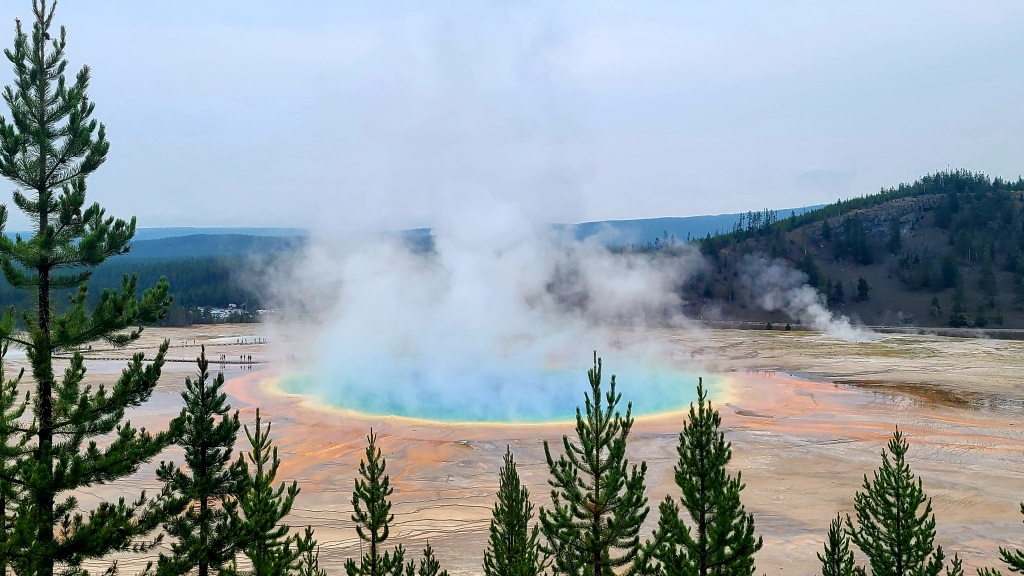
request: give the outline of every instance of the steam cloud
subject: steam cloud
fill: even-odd
[[[769,311],[782,311],[794,320],[842,340],[850,342],[864,342],[876,339],[878,335],[861,327],[854,326],[846,315],[836,316],[828,310],[822,294],[807,284],[807,276],[781,260],[769,261],[762,257],[746,256],[742,264],[743,282],[760,306]]]
[[[698,251],[686,246],[678,256],[611,254],[599,241],[577,241],[546,227],[533,226],[510,206],[478,213],[467,209],[433,233],[434,251],[416,250],[394,237],[345,242],[329,235],[313,236],[303,257],[279,273],[279,305],[313,319],[319,331],[310,347],[292,353],[311,361],[312,391],[334,402],[378,413],[417,413],[417,405],[432,404],[432,413],[450,419],[484,419],[496,402],[502,407],[503,419],[515,420],[526,414],[547,414],[548,408],[535,406],[562,395],[569,413],[549,414],[568,418],[579,401],[583,373],[590,363],[590,351],[597,349],[608,361],[609,371],[621,374],[633,367],[648,370],[663,353],[631,328],[670,327],[697,330],[683,315],[678,287],[704,265]],[[558,369],[572,369],[572,390],[552,391],[557,379],[537,376]]]
[[[572,78],[559,65],[564,48],[561,13],[555,9],[524,13],[512,4],[488,16],[486,33],[451,34],[466,8],[460,5],[443,18],[417,23],[416,41],[403,46],[414,65],[390,67],[382,90],[375,90],[366,125],[384,136],[382,143],[357,146],[353,170],[339,173],[338,197],[326,196],[312,220],[317,228],[302,256],[277,272],[275,307],[306,315],[303,330],[313,330],[300,349],[286,352],[309,363],[303,370],[312,375],[311,390],[336,403],[384,413],[415,413],[418,405],[447,401],[451,419],[473,419],[484,405],[499,403],[510,420],[525,412],[537,414],[535,403],[551,402],[553,382],[537,375],[563,366],[575,375],[569,407],[577,405],[591,351],[597,348],[624,383],[628,364],[649,368],[688,351],[660,349],[638,329],[665,326],[699,332],[683,315],[679,287],[706,266],[697,250],[684,245],[679,255],[609,254],[603,238],[580,242],[534,222],[578,220],[599,158],[590,145],[585,124],[576,115],[579,99]],[[357,213],[379,212],[381,219],[362,220],[359,224],[380,229],[397,204],[433,227],[433,251],[413,250],[397,237],[344,237],[337,233],[352,202]],[[390,70],[415,70],[414,80],[429,80],[427,91],[419,83],[408,90]]]
[[[601,352],[610,371],[621,374],[626,357],[649,366],[646,356],[659,355],[648,346],[632,346],[621,327],[686,326],[677,287],[703,265],[696,249],[681,258],[611,255],[599,241],[579,242],[534,223],[580,220],[596,159],[577,113],[579,99],[573,79],[562,70],[562,14],[556,7],[533,10],[510,4],[498,10],[470,8],[487,26],[462,27],[468,6],[454,6],[416,23],[412,42],[396,43],[412,64],[387,67],[382,89],[374,91],[366,125],[384,138],[376,145],[359,142],[354,171],[340,170],[337,196],[327,196],[313,221],[318,229],[301,260],[280,273],[278,307],[305,311],[318,325],[318,334],[295,356],[314,359],[309,369],[321,394],[351,403],[382,402],[379,411],[394,414],[387,405],[424,403],[456,398],[451,410],[470,417],[478,405],[502,403],[509,415],[537,408],[516,403],[550,399],[537,375],[563,366],[574,374],[571,409],[578,403],[592,349]],[[351,202],[360,214],[373,207],[382,217],[358,222],[374,230],[391,226],[386,217],[400,212],[432,226],[434,251],[414,251],[397,238],[344,239],[334,230],[354,223],[343,218]]]
[[[516,421],[570,417],[584,383],[581,376],[590,363],[590,350],[598,349],[606,358],[611,372],[653,383],[647,392],[631,386],[628,394],[652,411],[685,405],[691,382],[667,382],[658,371],[692,361],[684,348],[668,349],[652,335],[651,327],[672,327],[700,339],[700,328],[683,315],[679,288],[707,265],[695,247],[682,246],[676,254],[611,254],[601,238],[581,242],[549,228],[530,224],[512,205],[477,212],[467,208],[433,232],[433,250],[416,249],[395,235],[347,239],[324,233],[313,235],[303,255],[278,272],[278,306],[304,316],[303,328],[314,330],[300,348],[289,352],[305,362],[301,370],[309,375],[301,388],[333,404],[376,414],[426,415],[437,420]],[[807,277],[784,262],[748,256],[742,266],[744,283],[764,310],[781,310],[796,321],[845,341],[869,341],[875,335],[828,311],[821,294],[806,284]]]

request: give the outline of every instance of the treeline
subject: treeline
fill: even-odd
[[[1006,215],[993,213],[994,204],[1003,203],[1009,198],[1020,198],[1011,193],[1024,191],[1024,177],[1012,182],[999,177],[993,178],[983,173],[964,170],[938,172],[924,176],[913,183],[901,183],[898,187],[882,188],[878,193],[837,201],[824,207],[801,214],[791,213],[788,218],[779,220],[775,212],[767,209],[762,212],[749,214],[745,225],[742,219],[730,233],[710,235],[699,241],[702,250],[705,254],[713,256],[725,248],[753,237],[769,236],[778,232],[785,232],[813,224],[827,223],[838,218],[845,222],[844,216],[856,211],[875,207],[897,200],[932,195],[943,196],[950,200],[937,212],[936,224],[941,228],[948,230],[953,223],[954,216],[960,213],[960,199],[971,205],[982,205],[982,209],[976,216],[959,220],[957,229],[978,229],[986,226],[985,216],[1012,219],[1016,211]]]
[[[244,257],[205,257],[199,258],[150,259],[126,258],[109,260],[95,270],[90,285],[97,287],[114,287],[120,285],[123,275],[137,274],[140,285],[154,285],[162,277],[166,277],[171,287],[176,305],[190,308],[211,306],[224,308],[231,304],[241,305],[246,304],[253,309],[263,307],[263,296],[265,289],[257,282],[256,265],[254,260]],[[99,294],[93,293],[90,298],[97,299]]]
[[[86,302],[90,305],[99,303],[104,288],[120,289],[124,276],[136,276],[140,286],[151,286],[157,284],[161,277],[166,277],[174,295],[174,301],[161,325],[184,326],[199,323],[212,323],[214,319],[209,312],[208,307],[227,308],[229,304],[244,305],[249,311],[264,307],[265,286],[259,281],[262,277],[256,273],[257,262],[251,257],[193,257],[168,258],[121,258],[108,260],[93,270]],[[0,305],[4,308],[12,305],[18,308],[27,308],[34,304],[34,294],[14,288],[6,281],[0,281]],[[78,289],[55,291],[54,306],[60,312],[71,306],[68,300]],[[253,316],[239,312],[233,321],[244,322]]]

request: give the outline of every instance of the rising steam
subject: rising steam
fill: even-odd
[[[852,324],[849,318],[844,315],[836,316],[828,310],[823,295],[816,289],[807,284],[808,277],[804,273],[794,269],[788,263],[779,260],[769,261],[762,257],[747,256],[742,264],[743,282],[760,306],[769,311],[781,311],[797,322],[804,324],[839,339],[850,342],[861,342],[875,340],[878,336],[870,331]]]
[[[525,413],[539,413],[526,403],[550,402],[552,381],[536,375],[569,368],[574,376],[568,407],[578,404],[592,350],[598,350],[622,380],[631,369],[652,370],[667,357],[637,329],[659,326],[697,330],[682,314],[679,286],[704,265],[698,252],[688,247],[674,257],[612,254],[598,242],[581,242],[527,222],[510,209],[462,215],[458,224],[435,229],[432,251],[418,250],[393,237],[377,237],[360,242],[344,241],[323,234],[312,237],[303,257],[279,273],[279,305],[312,321],[318,331],[314,344],[289,353],[307,360],[314,392],[341,402],[373,406],[385,413],[417,413],[410,404],[447,402],[442,411],[453,419],[473,419],[481,414],[481,405],[499,403],[510,421]],[[686,381],[685,393],[692,393],[692,382]]]

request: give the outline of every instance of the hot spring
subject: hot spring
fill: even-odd
[[[283,393],[309,395],[329,407],[350,410],[372,416],[395,416],[450,423],[539,423],[572,420],[576,409],[584,406],[584,393],[590,390],[587,374],[588,366],[513,367],[506,363],[468,368],[452,364],[436,363],[426,368],[400,359],[392,358],[378,363],[366,363],[328,374],[300,374],[282,378],[277,385]],[[632,403],[632,414],[638,417],[655,415],[685,410],[696,397],[697,375],[668,367],[620,360],[613,365],[605,361],[602,376],[602,393],[608,392],[612,374],[616,377],[616,392],[623,394],[618,409],[624,413],[627,403]],[[702,376],[711,401],[719,401],[724,395],[724,378],[716,376]]]

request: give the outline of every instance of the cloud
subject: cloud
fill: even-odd
[[[1020,91],[1005,55],[1019,52],[1023,41],[1013,26],[1024,9],[1014,1],[984,4],[910,2],[894,7],[869,2],[843,5],[785,2],[781,4],[555,3],[546,2],[342,3],[203,2],[189,0],[173,3],[110,2],[99,5],[60,4],[57,20],[68,27],[72,69],[88,62],[94,71],[91,97],[112,141],[110,158],[91,180],[90,192],[116,215],[139,215],[140,225],[322,225],[361,229],[400,228],[433,224],[441,215],[440,203],[455,190],[487,189],[498,201],[517,202],[533,223],[737,212],[765,206],[799,206],[831,201],[841,185],[843,194],[869,193],[951,164],[1014,178],[1019,170],[1012,152],[1024,137],[1014,129],[991,131],[988,126],[1018,127],[1024,116],[1013,96]],[[818,186],[818,170],[851,176]],[[16,214],[11,227],[25,226]]]

